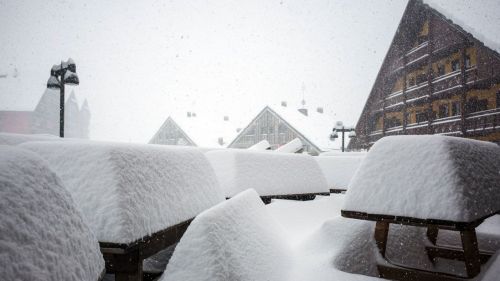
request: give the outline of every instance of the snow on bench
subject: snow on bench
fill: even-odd
[[[34,134],[32,135],[24,134],[4,133],[0,133],[0,145],[17,145],[25,142],[34,141],[51,141],[66,140],[52,135],[46,134]]]
[[[97,240],[83,220],[82,215],[75,209],[73,201],[60,180],[41,158],[32,152],[9,146],[0,146],[0,275],[2,280],[66,280],[70,281],[89,280],[98,280],[102,275],[104,268],[104,263]]]
[[[490,216],[500,210],[500,193],[498,189],[500,181],[500,147],[492,143],[461,138],[441,136],[394,136],[381,139],[373,146],[360,166],[348,189],[343,211],[349,211],[426,219],[443,220],[457,222],[470,222]]]
[[[364,154],[357,154],[353,156],[318,156],[314,158],[318,163],[327,181],[328,185],[330,189],[341,190],[346,190],[351,180],[359,166],[363,160],[365,156]],[[346,155],[350,155],[347,152]]]
[[[195,218],[177,246],[164,274],[160,280],[165,281],[176,280],[195,281],[216,281],[229,280],[250,281],[259,280],[288,281],[287,268],[291,268],[291,250],[285,239],[286,235],[276,220],[270,215],[254,190],[248,190],[202,213]]]
[[[73,142],[34,142],[23,144],[22,147],[32,150],[43,156],[60,176],[100,242],[129,243],[192,218],[204,210],[224,200],[212,168],[203,153],[196,148],[153,145],[138,145],[110,143],[71,141]]]
[[[210,151],[205,154],[211,163],[219,180],[222,189],[225,193],[226,197],[231,197],[238,193],[247,189],[252,188],[256,190],[260,196],[277,195],[307,194],[316,193],[328,193],[329,189],[325,179],[318,165],[312,156],[300,154],[292,154],[254,151],[231,149],[226,150]]]

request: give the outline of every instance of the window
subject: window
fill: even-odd
[[[452,103],[452,116],[456,116],[461,114],[461,107],[460,102],[457,101]]]
[[[466,68],[470,68],[471,66],[471,60],[469,55],[466,55],[465,58],[465,66]]]
[[[425,73],[420,73],[422,74],[417,75],[416,80],[416,84],[419,84],[424,82],[428,79],[425,78],[427,78]]]
[[[443,64],[439,64],[438,67],[438,76],[443,76],[445,73],[445,66]]]
[[[390,128],[400,126],[402,125],[402,123],[398,118],[394,117],[389,117],[391,118],[386,119],[386,128]]]
[[[453,60],[451,64],[452,64],[452,71],[456,71],[460,70],[460,62],[457,58],[456,60]]]
[[[439,110],[438,115],[439,118],[443,118],[448,117],[448,104],[443,104],[439,106]]]
[[[427,119],[427,115],[425,111],[421,111],[416,113],[416,121],[417,123],[426,122],[428,118]]]
[[[480,101],[477,97],[473,97],[469,99],[467,103],[467,111],[468,113],[472,113],[482,111],[487,110],[488,106],[488,101],[485,99],[481,99]]]
[[[415,84],[415,79],[414,77],[410,77],[408,81],[408,87],[414,86]]]

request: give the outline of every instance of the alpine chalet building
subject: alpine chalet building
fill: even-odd
[[[442,13],[420,0],[410,0],[407,6],[387,54],[384,60],[373,87],[356,126],[356,136],[349,145],[349,149],[366,149],[383,136],[399,135],[438,134],[471,138],[500,143],[500,61],[499,48],[478,39],[479,35],[471,29],[460,26],[450,18],[445,17]],[[471,5],[479,5],[471,0]]]

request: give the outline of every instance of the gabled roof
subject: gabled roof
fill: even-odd
[[[222,118],[219,120],[213,120],[213,118],[209,118],[202,113],[198,113],[194,116],[188,117],[187,114],[183,116],[177,115],[173,117],[169,116],[160,128],[156,133],[155,136],[163,130],[168,122],[171,122],[181,130],[185,137],[198,147],[206,147],[210,148],[217,147],[226,147],[229,142],[237,135],[236,128],[230,120],[226,121]],[[219,138],[222,138],[223,144],[219,145]]]
[[[471,34],[475,38],[480,41],[486,46],[500,54],[500,37],[498,31],[498,26],[495,27],[495,21],[497,24],[500,20],[500,11],[492,11],[491,15],[474,15],[476,12],[475,8],[485,4],[484,1],[469,1],[467,8],[454,1],[423,0],[423,3],[427,4],[434,12],[437,12],[446,19],[452,22],[455,28],[459,29]],[[474,16],[479,19],[483,19],[485,17],[491,16],[495,17],[492,26],[490,28],[484,24],[484,20],[477,20]]]
[[[329,138],[329,137],[334,125],[334,119],[325,113],[319,113],[310,109],[307,117],[296,109],[290,107],[276,106],[265,106],[247,125],[233,141],[229,146],[243,133],[244,133],[249,126],[267,111],[271,112],[287,124],[305,139],[311,143],[319,151],[327,151],[333,149],[333,143]]]

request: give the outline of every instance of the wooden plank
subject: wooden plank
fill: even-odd
[[[464,251],[464,256],[468,277],[470,278],[474,277],[479,274],[480,270],[480,258],[477,240],[475,230],[465,230],[460,232],[461,236],[462,244]]]
[[[436,258],[442,258],[463,261],[465,261],[464,251],[461,249],[449,247],[437,246],[435,247],[429,246],[425,248],[430,260],[434,260]],[[491,257],[495,253],[481,251],[479,252],[480,260],[481,264],[485,264]]]
[[[378,221],[376,223],[374,235],[375,241],[380,253],[384,258],[385,256],[389,227],[389,223],[385,222],[382,222]]]
[[[334,189],[330,189],[330,193],[339,194],[344,193],[348,190],[344,189],[340,189],[336,188]]]
[[[391,223],[425,227],[433,225],[441,229],[458,230],[458,231],[465,230],[471,230],[481,224],[484,220],[498,212],[493,213],[486,216],[482,218],[469,222],[458,222],[446,220],[428,219],[423,219],[410,217],[375,214],[370,214],[362,212],[343,210],[341,210],[341,215],[344,217],[364,220],[377,221],[383,221]]]
[[[101,249],[105,262],[106,272],[115,274],[116,280],[125,281],[143,281],[143,260],[172,245],[178,242],[187,229],[192,219],[147,236],[128,244],[118,243],[100,242]]]
[[[379,277],[392,280],[409,281],[457,281],[459,280],[463,281],[465,279],[458,276],[442,273],[432,272],[423,270],[403,268],[399,267],[393,267],[382,265],[377,265],[379,273]]]

